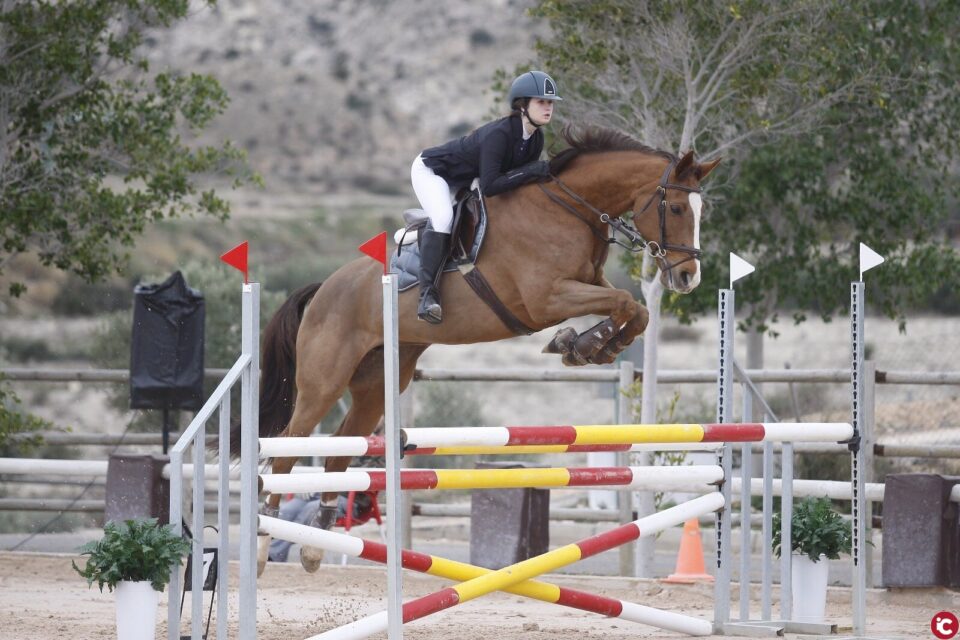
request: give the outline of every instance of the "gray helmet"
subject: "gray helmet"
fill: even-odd
[[[534,70],[522,74],[514,80],[508,94],[508,105],[512,106],[516,98],[535,98],[562,101],[561,97],[557,94],[556,83],[549,75],[541,71]]]

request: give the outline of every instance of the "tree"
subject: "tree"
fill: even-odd
[[[541,63],[559,78],[566,98],[560,114],[574,120],[585,119],[639,134],[648,143],[673,152],[697,149],[708,155],[724,155],[726,171],[706,183],[707,201],[714,204],[704,222],[703,283],[691,296],[668,295],[665,306],[686,320],[715,306],[715,289],[723,286],[728,251],[746,254],[761,268],[740,288],[740,301],[748,304],[749,322],[763,329],[783,305],[816,309],[825,319],[847,307],[844,283],[855,276],[857,241],[866,241],[888,258],[875,278],[888,287],[883,310],[901,317],[913,302],[960,273],[957,256],[941,234],[949,166],[956,150],[958,45],[951,28],[957,23],[958,6],[946,0],[921,3],[869,0],[851,6],[839,0],[800,0],[793,2],[694,0],[540,0],[531,11],[549,22],[552,34],[536,43]],[[641,282],[651,319],[644,342],[642,422],[656,421],[657,328],[662,292],[652,259],[629,256],[626,262]],[[640,547],[638,575],[649,575],[652,548]],[[639,513],[653,512],[652,496],[640,496]]]
[[[960,98],[954,89],[959,46],[951,31],[960,11],[952,2],[908,3],[872,0],[851,7],[843,2],[804,1],[791,3],[603,0],[592,4],[568,0],[542,0],[532,11],[548,20],[553,34],[536,45],[544,65],[563,79],[568,99],[560,113],[574,119],[589,119],[637,133],[645,140],[673,152],[697,147],[711,155],[724,155],[726,181],[713,179],[707,187],[712,204],[705,232],[704,284],[691,296],[668,296],[667,307],[686,318],[715,306],[713,286],[722,283],[727,250],[750,255],[762,268],[745,283],[741,300],[750,304],[749,321],[764,325],[783,304],[814,309],[827,318],[847,307],[843,282],[854,277],[857,241],[867,241],[889,259],[875,277],[881,285],[895,285],[881,301],[887,314],[902,317],[906,310],[959,272],[957,257],[940,231],[947,212],[945,195],[953,178],[947,170],[957,151]],[[649,270],[633,262],[634,272],[649,277]]]
[[[83,0],[76,2],[6,0],[0,3],[0,219],[0,274],[16,255],[35,252],[42,263],[95,281],[124,265],[123,247],[130,247],[147,224],[190,211],[225,218],[228,204],[211,189],[202,189],[197,178],[209,174],[230,174],[235,184],[259,179],[246,171],[244,153],[228,143],[218,146],[190,145],[182,136],[198,132],[227,107],[228,97],[213,77],[168,71],[152,74],[141,46],[150,29],[166,28],[187,15],[190,0]],[[12,282],[9,294],[17,296],[25,290],[22,283]]]

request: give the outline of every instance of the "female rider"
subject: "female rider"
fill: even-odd
[[[486,197],[501,194],[524,184],[549,177],[549,164],[539,159],[545,139],[539,128],[551,121],[554,101],[562,100],[551,77],[542,71],[529,71],[517,77],[509,89],[508,100],[512,112],[509,116],[484,124],[466,136],[423,151],[415,159],[411,168],[411,179],[415,193],[430,221],[430,226],[420,234],[421,266],[419,276],[420,293],[418,315],[420,319],[435,324],[442,322],[439,281],[449,250],[455,193],[478,178],[481,193]]]

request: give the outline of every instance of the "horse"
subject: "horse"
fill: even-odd
[[[562,355],[564,365],[608,364],[647,328],[648,311],[626,291],[612,287],[602,270],[613,241],[636,251],[647,250],[656,258],[664,288],[681,293],[691,292],[700,282],[701,183],[720,161],[698,163],[691,151],[680,157],[652,148],[623,133],[599,127],[567,128],[560,132],[568,146],[550,159],[551,180],[523,186],[507,193],[484,199],[489,223],[477,265],[505,309],[527,330],[538,331],[580,316],[599,315],[607,319],[580,335],[571,328],[560,330],[543,351]],[[370,436],[384,413],[383,337],[381,287],[382,264],[360,256],[334,272],[326,281],[299,288],[282,304],[263,331],[259,436],[307,437],[348,388],[353,401],[335,436]],[[431,344],[469,344],[502,340],[516,335],[516,329],[479,297],[458,272],[442,276],[443,322],[435,325],[417,320],[417,288],[399,294],[399,382],[401,391],[412,381],[418,359]],[[328,529],[335,517],[334,494],[326,495],[314,525]],[[323,551],[303,548],[300,561],[309,572],[318,569]],[[351,458],[333,456],[325,460],[326,472],[345,471]],[[297,458],[274,458],[272,473],[289,473]],[[259,570],[265,566],[269,536],[260,536]],[[281,495],[269,495],[263,512],[276,513]],[[231,442],[239,442],[238,426]],[[634,227],[620,219],[628,215]]]

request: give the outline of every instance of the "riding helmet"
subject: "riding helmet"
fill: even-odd
[[[511,106],[517,98],[536,98],[562,101],[561,97],[557,94],[556,83],[549,75],[541,71],[535,70],[521,74],[514,80],[509,91],[507,103]]]

